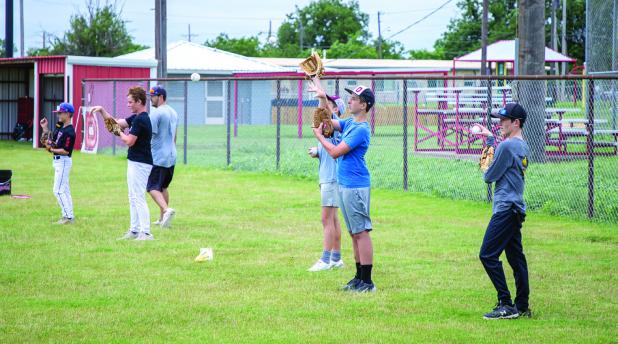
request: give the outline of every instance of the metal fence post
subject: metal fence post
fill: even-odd
[[[280,80],[277,80],[276,85],[277,89],[276,94],[276,109],[277,107],[276,114],[276,169],[278,170],[280,166],[280,140],[281,118],[281,89]]]
[[[593,219],[595,210],[594,207],[594,95],[595,91],[594,86],[594,79],[590,79],[588,82],[588,120],[586,125],[587,135],[587,143],[586,141],[588,160],[588,217]]]
[[[403,189],[408,192],[408,100],[407,81],[405,78],[403,81]]]
[[[188,130],[187,126],[188,124],[188,82],[186,79],[184,82],[184,130],[183,151],[184,153],[183,158],[185,166],[187,163],[187,148],[188,134],[187,136]]]
[[[231,165],[231,90],[230,79],[227,82],[227,100],[226,123],[226,158],[227,166]]]
[[[492,119],[491,115],[493,107],[493,99],[492,80],[486,80],[487,86],[487,111],[486,118],[487,128],[493,133],[492,123]],[[492,183],[487,183],[487,201],[492,203],[493,196],[492,187]],[[505,102],[505,98],[506,96],[503,89],[503,102]]]
[[[117,85],[116,81],[113,81],[113,98],[112,113],[114,114],[118,113],[117,112],[116,106],[117,107],[116,101]],[[116,135],[112,135],[112,152],[115,157],[116,154]]]

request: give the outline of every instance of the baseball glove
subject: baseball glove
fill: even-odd
[[[114,118],[105,118],[104,121],[105,126],[108,131],[113,134],[119,137],[122,130]]]
[[[305,73],[309,79],[317,76],[321,78],[324,74],[324,67],[320,57],[315,51],[311,55],[299,64],[301,68]]]
[[[479,162],[479,166],[480,170],[484,172],[487,171],[493,160],[494,156],[494,147],[492,146],[485,146],[482,151],[481,156]]]
[[[313,119],[312,128],[318,128],[321,122],[322,124],[323,122],[322,133],[324,137],[328,138],[332,137],[334,132],[334,128],[329,111],[323,108],[316,108],[313,114]]]
[[[49,132],[45,132],[41,134],[40,141],[41,145],[46,146],[48,145],[48,141],[50,138],[50,134]]]

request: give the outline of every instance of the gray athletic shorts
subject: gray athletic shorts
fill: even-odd
[[[321,207],[338,207],[338,186],[337,182],[332,182],[330,183],[324,183],[320,184],[321,200]]]
[[[362,188],[346,188],[339,185],[339,205],[349,232],[352,234],[357,234],[366,231],[372,231],[372,225],[370,217],[370,187]]]

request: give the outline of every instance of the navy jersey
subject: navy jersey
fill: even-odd
[[[55,148],[61,148],[68,152],[68,156],[71,157],[75,142],[76,134],[74,128],[71,124],[65,127],[62,126],[62,123],[58,122],[52,136],[53,146]]]
[[[129,134],[136,136],[137,139],[134,145],[128,149],[128,159],[132,161],[153,165],[151,147],[152,127],[150,119],[147,112],[143,112],[137,115],[133,115],[125,119],[130,128]]]

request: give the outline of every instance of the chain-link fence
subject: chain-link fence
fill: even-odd
[[[376,105],[369,113],[368,119],[372,132],[371,145],[366,156],[374,187],[415,191],[453,199],[486,201],[491,199],[492,191],[484,182],[477,162],[485,140],[469,131],[477,123],[490,127],[500,138],[498,122],[489,116],[509,102],[520,102],[528,112],[523,134],[531,149],[530,166],[527,171],[525,198],[530,210],[543,210],[552,214],[614,222],[618,222],[618,104],[614,85],[618,79],[609,76],[589,77],[506,78],[500,79],[477,77],[447,77],[415,76],[411,78],[363,78],[322,80],[328,94],[343,96],[347,103],[347,92],[343,89],[363,84],[372,88],[376,95]],[[130,114],[125,104],[128,86],[160,84],[167,88],[169,104],[179,113],[178,146],[178,163],[253,171],[268,171],[317,179],[318,162],[307,155],[307,148],[318,145],[310,128],[312,113],[318,102],[307,90],[308,81],[289,77],[277,79],[210,78],[197,82],[168,79],[164,80],[114,81],[90,80],[84,82],[84,106],[103,105],[122,118]],[[124,154],[126,147],[118,140],[114,140],[99,123],[100,137],[98,151],[104,154]]]
[[[586,0],[586,69],[589,74],[604,74],[609,73],[618,75],[618,0]]]

